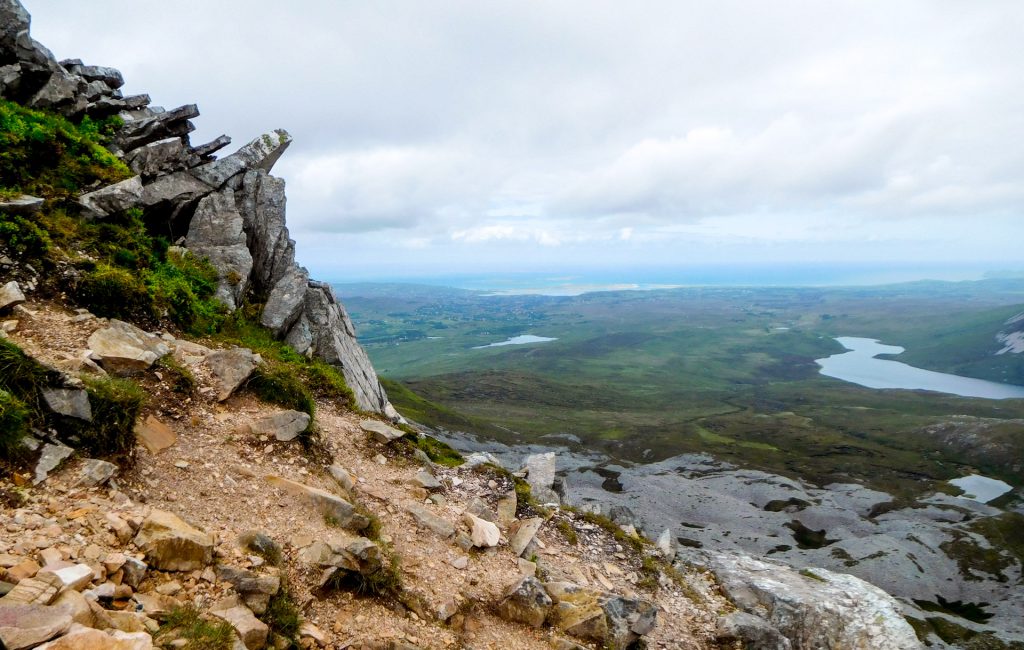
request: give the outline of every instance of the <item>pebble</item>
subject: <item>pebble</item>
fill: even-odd
[[[181,469],[186,469],[190,466],[188,462],[183,460],[179,460],[174,463],[174,467]]]

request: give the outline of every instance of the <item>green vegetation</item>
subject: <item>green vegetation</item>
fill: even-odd
[[[298,647],[298,636],[302,618],[300,609],[292,596],[286,583],[282,581],[281,587],[277,594],[272,596],[265,612],[260,618],[270,629],[271,634],[279,635],[288,641],[289,645],[284,648],[289,649]]]
[[[456,467],[462,465],[465,461],[461,454],[449,445],[426,434],[417,434],[415,439],[417,447],[425,453],[431,461],[440,465],[447,467]]]
[[[577,533],[570,522],[564,519],[558,519],[555,523],[556,528],[560,531],[567,543],[574,546],[578,544],[579,541]]]
[[[164,622],[155,636],[159,640],[183,639],[186,643],[180,647],[184,650],[228,650],[232,647],[235,633],[231,625],[225,621],[204,619],[198,609],[191,605],[185,605],[171,610],[166,616]]]
[[[180,364],[173,355],[168,354],[157,361],[156,367],[163,375],[164,379],[171,387],[174,391],[185,395],[189,395],[195,390],[197,383],[194,375],[190,369]]]
[[[284,342],[276,340],[268,329],[257,323],[260,305],[246,305],[225,319],[219,331],[213,338],[221,342],[248,348],[261,355],[266,365],[258,370],[249,381],[248,386],[263,400],[315,415],[315,398],[333,400],[350,409],[355,409],[355,399],[341,372],[321,359],[302,356]]]
[[[84,423],[76,427],[83,449],[95,454],[104,455],[124,454],[131,451],[135,444],[134,427],[139,412],[145,401],[145,392],[132,380],[107,377],[86,380],[86,386],[94,420],[90,423]]]
[[[147,320],[152,317],[152,301],[145,283],[136,275],[128,270],[100,264],[84,276],[79,285],[77,297],[83,305],[98,316],[128,320]]]
[[[59,385],[60,376],[57,372],[46,368],[28,356],[12,342],[0,338],[0,392],[8,397],[4,410],[12,415],[3,419],[11,428],[5,427],[0,444],[13,443],[26,433],[30,426],[45,427],[59,425],[62,430],[77,436],[81,441],[81,449],[98,454],[120,454],[130,451],[134,445],[134,423],[145,399],[145,394],[138,385],[129,380],[103,377],[86,380],[86,387],[93,417],[92,422],[85,422],[55,415],[47,411],[42,395],[43,387]]]
[[[246,550],[262,558],[270,565],[275,567],[280,566],[283,560],[282,548],[271,538],[265,534],[254,531],[249,531],[240,536],[239,541],[239,545]]]
[[[29,411],[23,403],[7,391],[0,389],[0,455],[10,458],[16,454],[22,440],[26,433],[29,420]]]
[[[352,591],[358,595],[363,596],[402,599],[403,591],[400,564],[400,558],[389,550],[378,543],[381,548],[384,561],[381,567],[376,571],[367,575],[352,571],[342,570],[335,572],[324,588],[330,590]]]
[[[102,142],[109,138],[121,123],[118,117],[97,122],[84,118],[77,125],[57,115],[29,109],[5,100],[0,100],[0,175],[5,193],[25,193],[52,199],[71,199],[83,188],[98,182],[105,185],[130,177],[131,173],[121,161],[102,146]]]
[[[470,432],[509,444],[550,443],[546,436],[576,436],[567,446],[637,462],[655,461],[683,453],[708,453],[727,462],[804,479],[820,485],[855,481],[910,500],[969,470],[1024,486],[1024,473],[1010,460],[1024,455],[1024,442],[1013,419],[1024,418],[1024,400],[986,400],[931,393],[874,390],[819,375],[815,359],[844,351],[833,336],[868,336],[904,346],[910,351],[927,348],[927,357],[907,361],[935,370],[1010,382],[1024,375],[1024,355],[997,355],[994,335],[1009,317],[1024,310],[1024,281],[988,281],[975,283],[926,283],[866,288],[698,288],[643,292],[608,292],[575,297],[485,296],[469,291],[406,285],[339,288],[377,370],[391,379],[384,384],[400,413],[431,426]],[[930,429],[958,414],[980,418],[998,446],[964,451],[946,443]],[[472,348],[523,333],[557,337],[558,341],[537,345]]]

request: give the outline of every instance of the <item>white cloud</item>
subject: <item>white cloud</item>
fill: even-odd
[[[240,143],[276,126],[290,129],[296,141],[274,171],[288,180],[290,222],[304,264],[341,273],[360,256],[334,254],[339,246],[358,245],[367,258],[384,259],[396,246],[440,267],[458,262],[510,266],[535,255],[556,261],[597,260],[626,264],[674,260],[684,247],[711,241],[739,259],[817,256],[822,242],[841,242],[843,256],[901,255],[919,231],[917,257],[947,260],[983,252],[1018,259],[1006,243],[1020,238],[1024,167],[1024,87],[1019,82],[1024,4],[1009,0],[967,4],[913,0],[881,6],[854,1],[783,0],[771,3],[648,0],[627,4],[605,0],[482,2],[476,0],[282,3],[269,0],[188,0],[164,5],[123,0],[25,0],[34,16],[33,34],[62,56],[124,69],[130,92],[150,92],[161,105],[200,104],[197,141],[228,132]],[[883,231],[908,237],[901,248],[879,247],[875,238]]]

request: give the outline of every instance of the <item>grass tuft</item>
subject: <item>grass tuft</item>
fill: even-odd
[[[175,638],[184,640],[185,644],[178,647],[182,650],[230,650],[233,646],[235,632],[231,625],[225,621],[204,619],[198,609],[191,605],[187,605],[175,608],[168,613],[163,624],[155,636],[159,640],[166,639],[168,643]]]
[[[21,441],[27,434],[30,415],[28,408],[18,399],[10,393],[0,389],[0,455],[6,458],[16,457],[21,449]]]

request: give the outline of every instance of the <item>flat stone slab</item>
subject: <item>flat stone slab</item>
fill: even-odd
[[[370,434],[377,441],[383,444],[386,444],[403,437],[406,433],[378,420],[365,419],[360,422],[361,429]]]
[[[424,506],[417,504],[411,504],[406,506],[406,510],[411,514],[418,524],[431,530],[443,538],[448,538],[455,534],[455,526],[450,522],[431,512]]]
[[[367,517],[357,512],[351,503],[327,491],[274,475],[269,475],[265,478],[271,485],[290,493],[304,498],[324,516],[330,518],[341,527],[358,531],[366,528],[370,522]]]
[[[136,424],[134,431],[136,437],[147,449],[150,453],[155,454],[175,444],[177,437],[176,433],[165,424],[159,420],[155,416],[149,415],[144,422]]]
[[[10,215],[27,216],[38,213],[42,208],[45,201],[43,198],[26,195],[22,195],[14,199],[0,201],[0,212],[4,212]]]
[[[66,611],[60,608],[41,605],[13,604],[0,606],[0,640],[8,650],[22,650],[33,647],[66,632],[72,626],[72,618]]]

